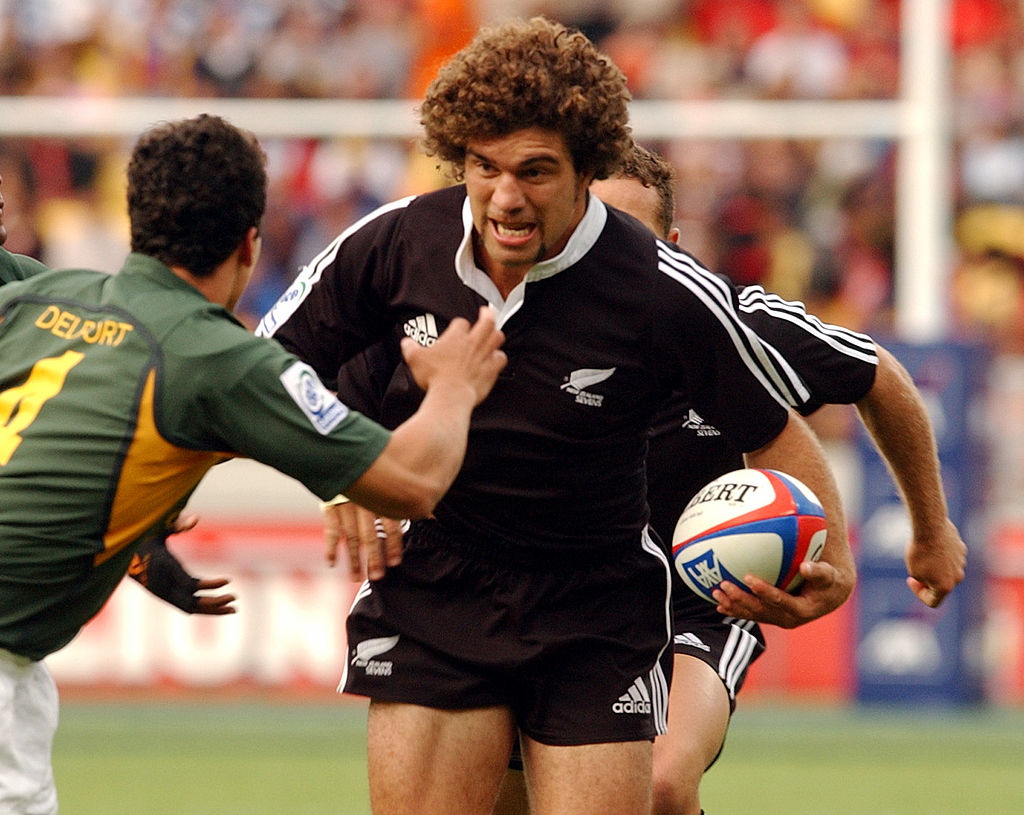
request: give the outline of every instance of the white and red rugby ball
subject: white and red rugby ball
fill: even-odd
[[[825,513],[819,500],[807,486],[792,476],[774,470],[746,468],[726,473],[707,484],[688,503],[677,523],[672,540],[672,555],[677,572],[691,590],[710,602],[715,603],[712,592],[722,581],[728,581],[749,592],[744,576],[754,575],[786,591],[795,591],[803,580],[798,569],[805,560],[818,560],[824,547],[827,533]]]

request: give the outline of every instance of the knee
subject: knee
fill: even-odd
[[[653,798],[652,815],[699,815],[701,810],[698,792],[695,788],[690,788],[685,785],[664,781],[659,784],[656,780],[653,790]]]
[[[704,771],[700,756],[695,753],[684,755],[677,753],[672,762],[655,762],[653,776],[653,802],[652,815],[698,815],[701,811],[699,795],[699,784]]]

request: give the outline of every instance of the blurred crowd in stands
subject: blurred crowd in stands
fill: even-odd
[[[469,40],[478,25],[511,14],[543,13],[581,28],[624,69],[635,99],[895,99],[899,94],[900,0],[358,0],[0,0],[0,95],[185,97],[419,98],[440,62]],[[869,139],[763,140],[682,140],[650,144],[672,161],[678,173],[677,218],[684,246],[717,271],[803,301],[827,319],[884,336],[892,327],[895,142]],[[1024,28],[1024,0],[949,0],[951,15],[956,249],[950,303],[957,336],[983,338],[1005,353],[1024,352]],[[270,160],[272,186],[260,275],[242,305],[246,322],[261,314],[319,246],[379,203],[444,182],[410,144],[383,140],[264,141]],[[34,255],[55,266],[81,265],[116,269],[126,248],[122,174],[127,145],[113,139],[0,138],[0,161],[9,249]]]

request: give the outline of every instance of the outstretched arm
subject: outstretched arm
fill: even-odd
[[[900,490],[911,519],[913,534],[906,551],[909,588],[928,606],[936,607],[964,576],[966,546],[948,515],[933,432],[923,400],[907,370],[887,351],[866,335],[825,323],[806,313],[802,304],[786,301],[757,287],[748,287],[739,294],[742,317],[790,361],[811,390],[813,404],[853,402]],[[877,365],[865,366],[862,361],[877,356]]]
[[[905,557],[908,573],[907,584],[922,602],[935,608],[964,577],[967,547],[948,514],[941,478],[936,442],[923,400],[910,375],[891,353],[878,346],[879,363],[874,384],[871,389],[856,405],[862,421],[886,463],[901,493],[911,519],[912,537],[907,546]]]

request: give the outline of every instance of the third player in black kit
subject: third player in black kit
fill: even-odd
[[[809,387],[809,400],[794,407],[806,416],[825,404],[854,404],[872,439],[892,472],[910,515],[912,533],[905,546],[909,586],[924,604],[936,607],[963,577],[966,547],[948,515],[934,436],[923,399],[906,370],[888,351],[863,334],[822,322],[806,312],[801,303],[788,302],[753,285],[739,291],[739,316],[783,355]],[[751,621],[724,616],[694,594],[673,574],[674,662],[668,733],[657,738],[654,749],[654,815],[699,815],[702,811],[699,793],[701,779],[722,748],[736,697],[751,663],[763,652],[764,640],[759,627]],[[680,395],[675,395],[654,422],[648,456],[648,492],[652,527],[668,542],[681,509],[706,482],[743,464],[741,454]],[[675,242],[680,231],[674,227],[674,171],[663,159],[638,145],[613,177],[591,184],[591,193],[638,218],[660,237]],[[527,807],[520,774],[508,773],[496,815],[527,815]]]

